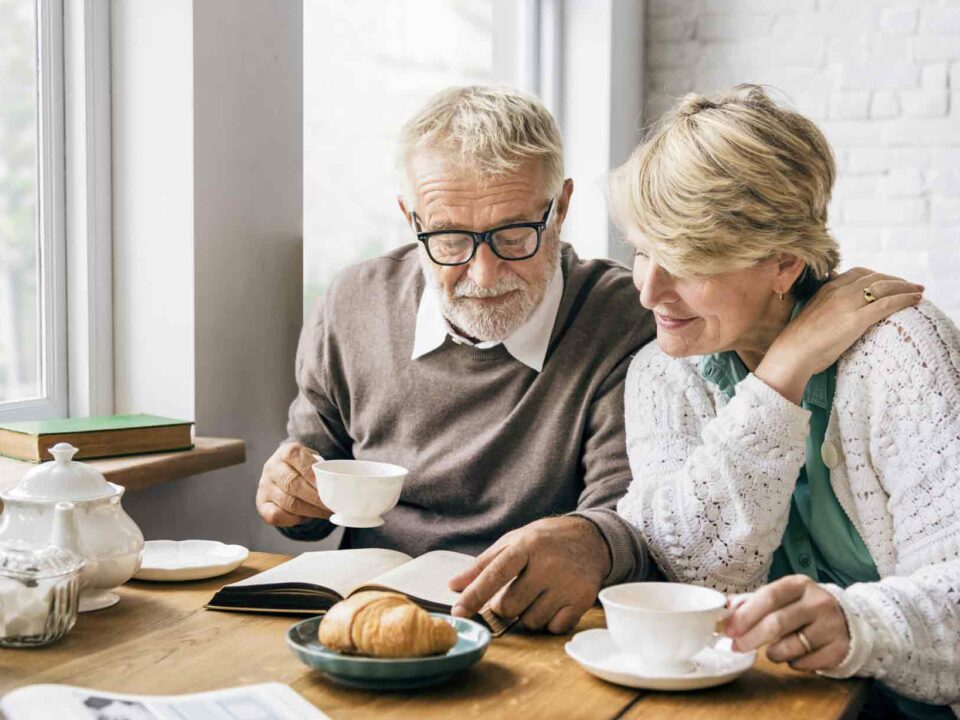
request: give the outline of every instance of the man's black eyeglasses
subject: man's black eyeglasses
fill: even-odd
[[[471,261],[481,243],[486,243],[497,257],[510,261],[524,260],[534,256],[538,251],[541,243],[542,233],[550,221],[555,201],[552,199],[540,222],[520,222],[503,225],[481,232],[476,232],[465,230],[452,230],[422,231],[417,213],[411,213],[414,222],[418,240],[422,242],[431,260],[438,264],[448,266],[462,265]]]

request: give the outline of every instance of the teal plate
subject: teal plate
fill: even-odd
[[[467,668],[479,661],[488,647],[491,637],[489,630],[476,622],[439,613],[429,613],[434,617],[442,618],[454,626],[458,635],[458,642],[445,655],[416,658],[387,659],[351,656],[336,652],[321,644],[317,638],[321,617],[313,617],[291,626],[287,633],[287,643],[300,660],[312,668],[319,670],[332,679],[343,684],[364,689],[399,690],[423,687],[444,681],[454,673]]]

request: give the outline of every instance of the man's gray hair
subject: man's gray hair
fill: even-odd
[[[539,160],[543,172],[545,197],[556,197],[562,189],[564,178],[562,138],[554,118],[538,99],[509,87],[468,86],[448,88],[433,96],[401,129],[397,167],[404,181],[404,197],[415,208],[416,196],[408,186],[407,162],[415,151],[422,148],[436,149],[465,169],[473,170],[481,177],[501,177],[516,171],[530,160]]]

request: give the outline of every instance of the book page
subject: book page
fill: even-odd
[[[282,564],[246,579],[226,586],[224,588],[240,588],[272,584],[295,583],[310,583],[333,591],[342,597],[346,596],[352,588],[368,582],[411,560],[410,556],[400,552],[384,549],[349,549],[341,550],[306,552]]]
[[[288,686],[280,683],[263,683],[208,692],[171,696],[151,696],[113,693],[64,685],[30,685],[13,691],[0,700],[0,709],[8,720],[102,720],[108,718],[131,720],[246,720],[252,718],[283,718],[287,720],[329,720],[328,716],[312,705]]]
[[[460,594],[449,589],[448,583],[451,578],[470,567],[476,559],[472,556],[450,551],[432,551],[358,585],[354,588],[375,586],[394,590],[414,598],[424,600],[443,606],[449,610],[457,601]]]

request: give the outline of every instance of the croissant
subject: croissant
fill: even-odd
[[[377,591],[369,591],[356,594],[336,604],[329,610],[319,626],[318,639],[325,646],[341,653],[384,658],[420,657],[445,653],[457,643],[457,631],[441,618],[434,618],[403,595]]]

